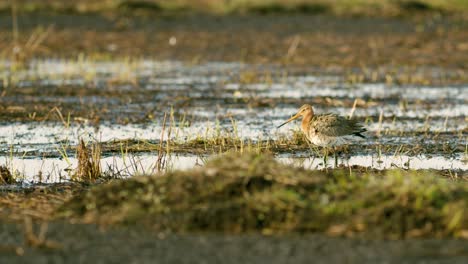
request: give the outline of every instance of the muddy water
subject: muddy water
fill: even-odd
[[[25,69],[11,72],[6,61],[0,71],[3,81],[1,87],[6,91],[0,99],[0,150],[3,155],[0,164],[6,164],[30,181],[59,181],[68,179],[69,175],[64,169],[75,166],[74,153],[69,151],[66,159],[60,149],[76,145],[79,138],[104,142],[126,139],[156,141],[162,137],[164,114],[168,114],[164,138],[181,144],[195,138],[211,138],[222,135],[255,141],[280,139],[291,137],[292,131],[298,129],[298,123],[275,129],[304,103],[313,104],[317,113],[330,112],[353,116],[361,120],[369,130],[366,141],[356,142],[363,147],[340,157],[340,163],[385,169],[392,167],[419,169],[456,170],[467,171],[466,152],[468,133],[468,85],[450,86],[409,86],[379,83],[350,84],[343,77],[312,68],[213,62],[201,64],[149,60],[98,62],[83,59],[76,61],[52,60],[39,60],[31,62]],[[155,153],[139,156],[140,168],[129,169],[121,156],[104,153],[103,168],[113,168],[125,175],[151,171]],[[315,169],[331,166],[311,152],[282,154],[279,158],[287,162]],[[168,168],[189,168],[205,159],[180,153],[170,159]],[[436,146],[414,153],[400,153],[376,151],[378,146],[393,146],[392,151],[402,144]]]

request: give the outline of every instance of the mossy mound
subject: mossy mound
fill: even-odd
[[[311,171],[283,165],[269,155],[249,154],[226,154],[210,161],[204,167],[186,171],[173,172],[162,175],[135,177],[131,179],[115,181],[100,185],[66,203],[58,212],[62,216],[86,222],[135,224],[148,225],[157,229],[180,232],[195,231],[219,231],[233,233],[256,231],[268,233],[301,232],[325,232],[336,235],[355,235],[360,234],[376,237],[398,238],[407,237],[464,237],[468,235],[468,183],[451,181],[427,172],[407,172],[398,170],[379,173],[374,172],[354,174],[347,170]]]

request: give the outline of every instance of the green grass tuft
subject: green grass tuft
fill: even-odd
[[[204,167],[186,171],[172,172],[162,175],[135,177],[131,179],[114,181],[96,187],[64,204],[58,212],[59,216],[75,219],[80,221],[107,224],[147,225],[157,229],[179,232],[198,231],[211,231],[232,233],[249,232],[275,233],[298,232],[324,232],[334,235],[394,238],[421,237],[466,237],[468,228],[468,183],[463,181],[451,181],[426,172],[394,170],[380,173],[374,172],[350,175],[348,170],[312,171],[291,167],[278,163],[271,155],[248,153],[242,154],[230,153],[209,161]]]

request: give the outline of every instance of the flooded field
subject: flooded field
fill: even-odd
[[[18,1],[17,11],[0,2],[0,123],[0,262],[16,263],[57,261],[75,263],[121,259],[142,263],[205,260],[209,262],[248,260],[257,263],[309,262],[390,263],[467,263],[468,213],[468,34],[466,7],[432,0],[368,2],[361,8],[348,10],[362,1],[335,1],[321,5],[306,5],[299,2],[278,1],[279,5],[243,6],[244,1],[201,1],[180,1],[180,10],[162,1],[96,3],[92,1]],[[296,113],[303,103],[312,105],[316,114],[331,113],[357,119],[368,131],[339,148],[327,149],[310,144],[302,134],[299,120],[277,128]]]
[[[320,151],[301,138],[299,131],[299,122],[277,129],[278,125],[288,118],[304,103],[311,103],[317,113],[331,112],[346,116],[352,116],[363,122],[368,130],[365,140],[351,142],[348,149],[339,154],[340,165],[386,169],[391,168],[447,170],[464,176],[467,172],[468,104],[468,87],[463,85],[428,86],[420,85],[401,85],[381,83],[352,83],[340,76],[324,73],[313,68],[214,62],[197,64],[169,61],[138,60],[134,61],[83,61],[49,60],[32,61],[26,68],[11,73],[6,67],[2,73],[4,94],[1,98],[0,149],[2,156],[0,163],[6,164],[26,182],[54,182],[70,179],[67,172],[76,167],[75,148],[80,138],[90,142],[99,141],[104,147],[102,167],[122,176],[153,173],[158,152],[163,144],[167,155],[167,169],[189,168],[203,163],[210,155],[231,149],[242,150],[275,151],[283,162],[314,169],[333,167],[333,162],[324,164]],[[224,143],[221,139],[231,138]]]

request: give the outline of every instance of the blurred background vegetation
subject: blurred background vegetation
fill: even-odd
[[[176,0],[170,1],[162,0],[57,0],[0,0],[0,12],[9,12],[11,3],[15,2],[21,12],[30,12],[79,13],[135,12],[165,12],[177,14],[195,13],[209,13],[218,15],[237,14],[255,14],[288,13],[329,14],[341,16],[401,16],[425,13],[456,14],[465,14],[468,9],[468,0],[251,0]]]

